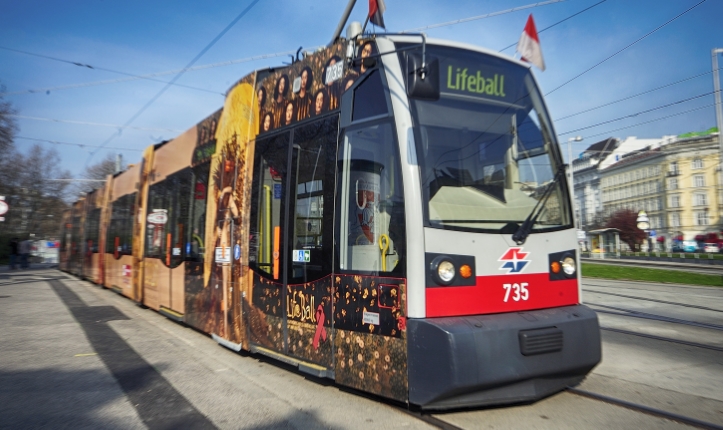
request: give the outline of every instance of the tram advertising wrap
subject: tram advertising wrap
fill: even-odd
[[[596,314],[581,304],[575,233],[572,223],[571,201],[557,139],[533,75],[523,63],[478,48],[445,41],[427,41],[419,35],[384,35],[340,39],[285,66],[252,72],[230,87],[223,107],[175,139],[148,147],[139,163],[109,178],[105,187],[73,205],[65,216],[60,268],[112,289],[170,318],[203,331],[228,348],[269,356],[339,384],[428,409],[442,409],[533,401],[580,382],[600,360],[600,337]]]

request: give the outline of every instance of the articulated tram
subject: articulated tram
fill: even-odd
[[[267,355],[343,385],[427,409],[445,409],[536,400],[579,382],[602,358],[597,315],[582,304],[579,266],[569,187],[556,135],[534,76],[525,64],[478,47],[412,35],[349,36],[283,67],[254,71],[228,90],[225,106],[177,138],[146,148],[142,159],[75,204],[66,215],[61,268],[117,292],[164,315],[210,334],[218,343],[232,349]]]

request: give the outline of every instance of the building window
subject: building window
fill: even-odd
[[[680,214],[678,213],[672,213],[674,214],[670,214],[670,226],[673,227],[680,227]]]
[[[696,211],[695,214],[695,222],[697,226],[707,226],[708,224],[708,212],[706,211]]]
[[[677,162],[672,162],[669,164],[668,171],[669,173],[673,174],[677,174],[678,172],[678,167]]]
[[[693,160],[692,165],[692,169],[702,169],[703,167],[703,160],[699,158],[697,158]]]
[[[669,178],[668,181],[668,188],[669,190],[673,190],[678,189],[678,182],[676,178]]]
[[[693,180],[693,186],[696,187],[701,187],[705,186],[705,179],[703,175],[694,175]]]
[[[703,193],[699,193],[694,195],[694,206],[707,206],[707,194]]]
[[[680,195],[671,195],[670,198],[670,207],[672,208],[676,208],[680,207],[681,200],[680,199]]]

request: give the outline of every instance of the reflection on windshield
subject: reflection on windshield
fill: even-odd
[[[552,152],[554,141],[542,106],[541,99],[527,69],[507,62],[506,67],[515,69],[506,72],[505,94],[513,94],[514,100],[495,98],[488,95],[467,94],[443,89],[439,101],[413,101],[416,124],[416,139],[422,167],[422,181],[427,202],[426,214],[429,224],[434,227],[470,230],[499,231],[512,223],[520,224],[529,214],[558,170],[558,163]],[[563,186],[558,182],[553,188],[533,231],[568,225],[570,221]],[[439,58],[443,61],[459,63],[459,59]],[[483,61],[487,56],[474,54]]]

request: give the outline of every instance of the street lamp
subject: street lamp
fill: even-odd
[[[636,220],[637,228],[645,232],[646,237],[648,242],[648,251],[650,254],[652,246],[651,239],[649,233],[650,229],[650,225],[649,218],[644,210],[640,210],[638,213],[638,216]]]
[[[576,229],[578,225],[576,218],[577,211],[575,208],[577,201],[575,193],[574,185],[573,170],[573,163],[571,146],[572,142],[579,142],[584,139],[580,136],[576,136],[568,139],[568,160],[569,166],[568,170],[569,174],[570,187],[573,199],[573,219]]]

